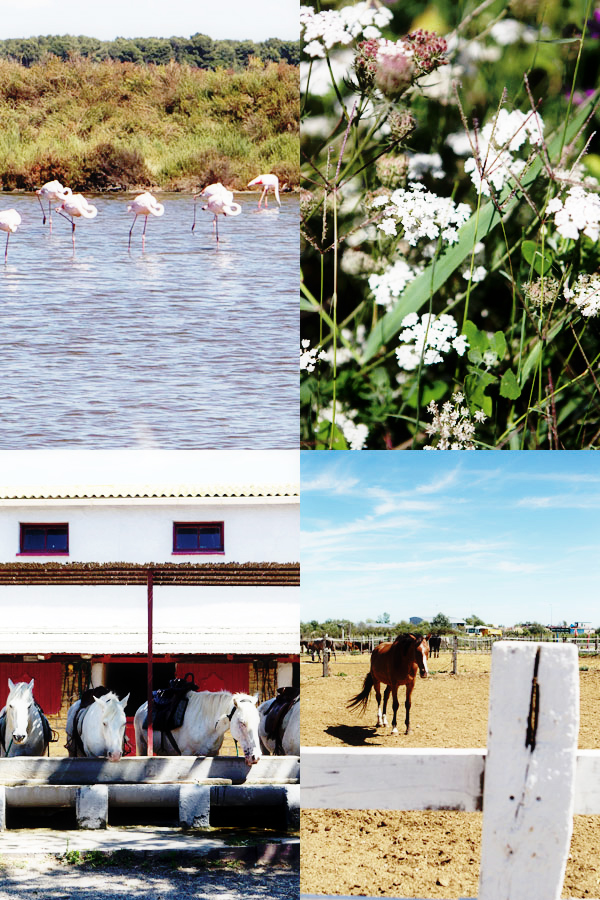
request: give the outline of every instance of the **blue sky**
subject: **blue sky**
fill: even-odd
[[[297,40],[299,36],[299,3],[295,0],[201,0],[106,0],[100,3],[88,3],[81,0],[0,0],[0,39],[41,35],[72,34],[89,36],[107,40],[117,37],[169,37],[174,35],[187,37],[199,31],[216,39],[245,39],[260,41],[274,36],[286,40]]]
[[[305,452],[301,454],[302,589],[301,620],[346,618],[357,622],[389,611],[392,621],[440,613],[460,617],[474,613],[490,623],[507,625],[526,620],[557,623],[563,620],[600,622],[600,452],[387,452],[383,451]]]

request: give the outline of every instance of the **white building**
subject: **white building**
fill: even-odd
[[[29,452],[0,454],[0,704],[5,699],[7,679],[36,678],[36,697],[49,715],[63,715],[66,707],[90,681],[105,684],[122,695],[130,691],[129,717],[145,698],[150,614],[155,687],[163,687],[170,678],[192,672],[201,689],[257,690],[263,696],[272,694],[278,684],[290,683],[299,644],[299,495],[298,454],[291,451],[198,451]]]

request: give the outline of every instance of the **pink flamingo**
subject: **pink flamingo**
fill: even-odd
[[[50,232],[52,231],[52,218],[51,214],[52,210],[51,204],[54,202],[64,202],[68,197],[72,196],[72,191],[70,187],[63,188],[62,184],[58,181],[54,180],[43,185],[42,188],[36,191],[43,215],[43,225],[46,225],[46,215],[42,201],[48,199],[48,213]]]
[[[279,195],[279,181],[278,176],[271,174],[262,174],[248,183],[248,187],[256,185],[263,185],[263,190],[258,203],[258,208],[260,209],[263,197],[265,201],[265,208],[268,208],[268,193],[269,189],[273,189],[276,201],[280,207],[281,205]]]
[[[98,211],[96,207],[88,202],[81,194],[70,194],[64,201],[60,207],[56,207],[56,211],[65,218],[69,218],[72,226],[72,236],[73,252],[75,252],[75,218],[81,217],[90,219],[96,217]]]
[[[219,240],[218,227],[218,215],[231,216],[236,216],[240,214],[242,210],[241,206],[233,200],[233,193],[227,189],[220,183],[215,183],[204,188],[202,192],[194,196],[194,221],[192,227],[192,231],[194,231],[196,222],[196,202],[199,196],[206,200],[206,204],[201,208],[214,214],[213,225],[213,233],[216,233],[216,240],[218,245]]]
[[[16,232],[18,227],[21,223],[21,216],[15,209],[11,209],[0,212],[0,230],[7,232],[7,238],[5,250],[5,265],[7,260],[8,245],[10,234]]]
[[[129,233],[129,249],[131,244],[132,231],[138,216],[142,214],[145,218],[145,222],[142,237],[142,249],[144,249],[145,243],[145,234],[149,214],[159,217],[164,214],[164,206],[158,202],[154,196],[149,192],[144,192],[136,197],[127,208],[127,212],[134,213],[135,217]]]

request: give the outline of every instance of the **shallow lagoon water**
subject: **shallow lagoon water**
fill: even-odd
[[[212,215],[198,210],[197,228],[192,235],[193,203],[190,195],[162,195],[166,213],[161,218],[149,217],[144,253],[140,242],[144,218],[138,218],[128,252],[128,232],[133,218],[125,211],[130,195],[89,198],[99,208],[96,219],[77,221],[75,256],[72,252],[70,224],[54,212],[51,237],[35,196],[1,195],[0,209],[16,208],[24,220],[18,232],[10,237],[7,265],[0,265],[0,325],[3,346],[0,355],[0,449],[59,447],[102,448],[149,447],[197,449],[251,448],[294,448],[298,446],[298,346],[299,221],[297,197],[283,195],[281,209],[257,210],[258,194],[236,196],[243,213],[236,218],[219,218],[219,249],[212,234]],[[0,237],[3,263],[4,240]]]

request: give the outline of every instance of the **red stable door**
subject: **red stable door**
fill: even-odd
[[[249,693],[249,666],[248,662],[198,663],[177,662],[176,667],[176,678],[182,678],[190,671],[200,691],[228,691],[232,693]]]
[[[9,692],[8,681],[9,677],[14,683],[34,681],[33,693],[35,699],[42,708],[46,715],[55,715],[59,713],[61,708],[61,691],[62,683],[60,662],[42,662],[0,662],[0,709],[5,705]]]

